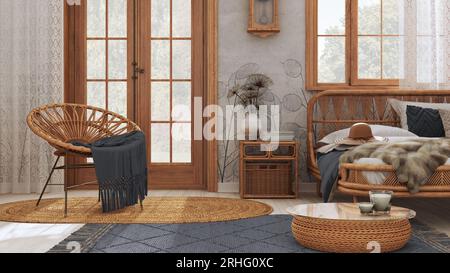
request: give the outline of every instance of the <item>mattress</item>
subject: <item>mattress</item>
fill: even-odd
[[[378,185],[383,184],[387,177],[388,173],[378,172],[373,172],[368,171],[364,172],[362,172],[363,177],[370,183],[368,184]],[[355,161],[354,164],[369,165],[382,165],[386,164],[380,159],[376,158],[362,158],[360,159]],[[402,142],[406,142],[409,140],[415,140],[419,139],[430,140],[437,139],[435,138],[426,138],[414,137],[416,138],[408,137],[388,137],[387,140],[389,143]],[[450,157],[445,164],[446,165],[450,165]]]

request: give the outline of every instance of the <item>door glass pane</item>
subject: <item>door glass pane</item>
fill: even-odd
[[[172,119],[175,121],[191,121],[192,112],[191,111],[191,82],[174,82],[173,85],[173,92],[172,90],[173,98]]]
[[[151,0],[151,33],[152,37],[170,37],[170,0]]]
[[[381,34],[381,0],[358,0],[358,31],[360,35],[375,34]]]
[[[106,50],[105,41],[95,40],[87,40],[87,79],[106,79]]]
[[[346,83],[346,79],[345,50],[345,37],[319,37],[318,40],[318,81],[321,83]]]
[[[109,33],[109,37],[122,38],[127,36],[127,0],[108,0],[108,19],[109,27],[108,31]]]
[[[359,78],[364,79],[381,79],[381,37],[358,37],[358,74]]]
[[[173,159],[172,159],[174,163],[191,163],[191,123],[182,124],[173,124],[172,142],[173,146]]]
[[[109,69],[108,73],[109,79],[127,79],[127,40],[109,40],[108,50],[109,54],[108,59],[109,57],[108,69]]]
[[[156,163],[170,163],[170,124],[151,124],[151,162]]]
[[[152,40],[152,54],[151,70],[152,68],[151,75],[152,79],[170,79],[170,42],[165,40]]]
[[[173,41],[173,79],[191,79],[191,40],[182,40],[180,41]]]
[[[173,0],[173,37],[191,37],[191,4],[192,6],[191,0]]]
[[[106,86],[104,82],[88,82],[87,85],[87,103],[88,105],[98,107],[104,109],[106,108]]]
[[[105,37],[106,35],[106,0],[87,0],[87,36],[92,38]]]
[[[87,79],[87,103],[126,116],[127,112],[128,46],[127,34],[128,20],[128,0],[87,0],[87,19],[86,56]]]
[[[152,163],[191,163],[191,138],[192,94],[191,90],[192,50],[192,0],[151,0],[151,12],[151,77],[151,101],[150,105],[151,133],[156,135],[151,139]],[[157,141],[158,137],[162,141]],[[159,129],[161,132],[154,131]]]
[[[108,95],[108,110],[126,117],[127,115],[127,82],[109,82]]]
[[[318,0],[318,35],[345,35],[345,18],[346,4],[346,0]]]
[[[153,82],[151,90],[151,121],[170,121],[170,84],[166,82]]]

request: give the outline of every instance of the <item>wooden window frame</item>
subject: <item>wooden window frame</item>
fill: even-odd
[[[391,89],[395,90],[399,89],[399,80],[367,79],[358,79],[358,0],[346,0],[346,19],[345,36],[346,40],[345,59],[345,70],[346,83],[318,83],[318,28],[318,0],[306,1],[306,88],[311,91],[336,90],[361,90],[377,88],[378,89]],[[383,35],[377,35],[381,37]]]

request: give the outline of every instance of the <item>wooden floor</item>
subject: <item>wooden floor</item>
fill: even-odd
[[[82,227],[82,225],[54,225],[10,223],[0,222],[0,252],[45,252],[64,239],[72,233]],[[450,236],[450,199],[404,199],[400,200],[394,200],[394,205],[407,207],[416,210],[418,220]],[[289,199],[277,200],[273,199],[257,200],[268,204],[274,208],[274,214],[285,214],[288,207],[301,204],[322,202],[314,193],[302,193],[299,199]],[[150,192],[150,196],[180,196],[213,197],[239,198],[239,194],[221,193],[212,193],[201,191],[184,191],[161,190]],[[37,199],[38,195],[0,195],[0,203],[5,203],[23,200]],[[70,193],[70,197],[97,197],[97,191],[75,191]],[[351,202],[351,198],[337,195],[335,201],[344,202]],[[63,197],[62,194],[48,194],[45,198],[52,198]]]

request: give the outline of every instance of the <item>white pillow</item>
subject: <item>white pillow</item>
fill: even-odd
[[[396,113],[400,118],[401,126],[404,129],[408,130],[407,111],[407,106],[410,105],[424,108],[428,108],[438,110],[450,110],[450,104],[446,103],[427,103],[417,102],[405,101],[401,101],[397,99],[388,99],[388,102]]]
[[[404,129],[396,127],[381,125],[370,125],[372,132],[373,136],[388,137],[418,137],[415,134]],[[329,144],[335,143],[336,140],[348,137],[350,128],[346,128],[329,134],[319,141],[320,143]]]

